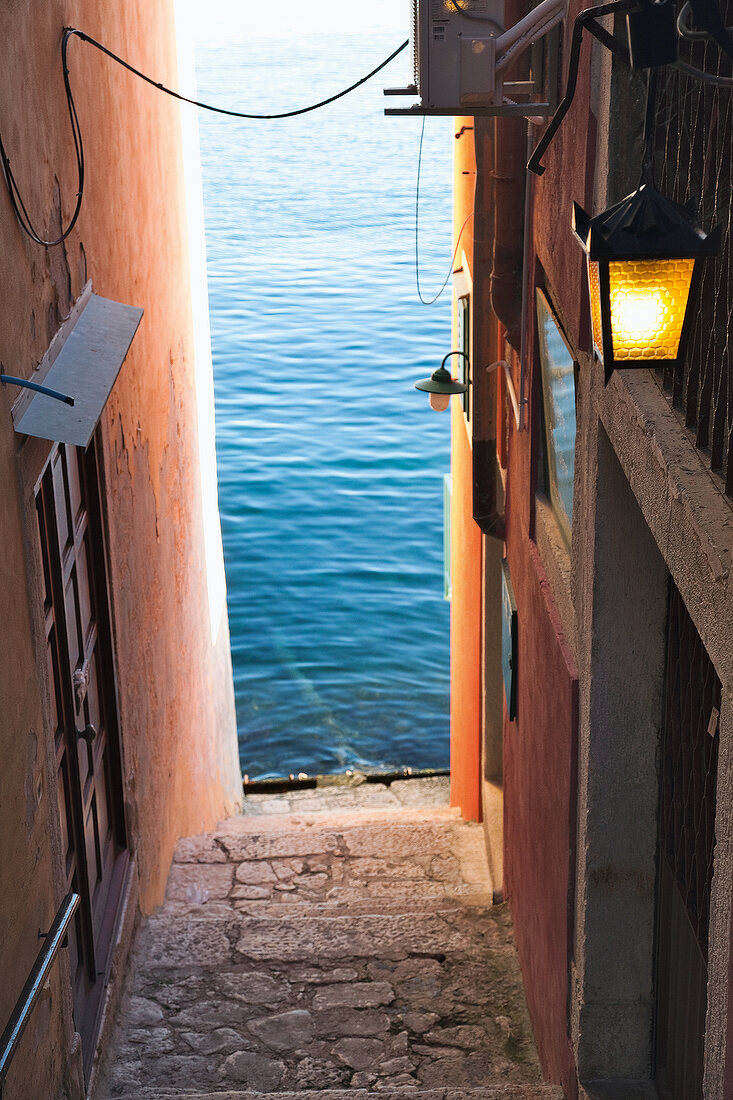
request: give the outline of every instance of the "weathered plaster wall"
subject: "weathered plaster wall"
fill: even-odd
[[[534,180],[530,269],[523,274],[530,295],[526,361],[527,431],[509,434],[506,550],[518,608],[518,711],[515,723],[504,722],[505,886],[512,908],[527,997],[544,1072],[550,1080],[562,1083],[568,1097],[576,1096],[578,1086],[568,1016],[574,913],[577,774],[578,687],[576,610],[573,601],[572,560],[549,507],[536,500],[539,435],[541,428],[541,384],[536,349],[534,285],[543,287],[566,333],[576,342],[587,330],[583,313],[586,296],[581,252],[570,233],[571,198],[585,202],[592,189],[595,119],[585,110],[572,110],[544,159],[546,175]],[[588,104],[591,92],[590,50],[583,53],[575,104]],[[582,5],[571,3],[565,26],[564,56],[566,69],[572,21]],[[514,384],[519,392],[520,365],[518,355],[512,360]]]
[[[576,1082],[567,1026],[568,981],[571,935],[571,907],[574,876],[577,697],[577,671],[555,607],[553,595],[535,545],[515,519],[509,521],[507,552],[518,610],[518,692],[516,721],[504,723],[504,770],[505,892],[510,901],[527,999],[543,1071],[550,1080],[562,1084],[569,1098],[575,1095]],[[512,496],[529,486],[517,484],[515,471],[512,476]]]
[[[460,807],[464,819],[475,820],[480,819],[480,736],[482,588],[481,533],[473,518],[472,475],[472,444],[460,401],[453,398],[451,412],[453,489],[451,513],[451,559],[452,581],[451,632],[451,804]],[[463,125],[470,128],[455,141],[454,168],[454,239],[461,233],[459,253],[465,253],[470,277],[474,274],[474,254],[472,217],[476,164],[474,152],[474,120],[468,117],[455,119],[456,133]],[[455,314],[452,348],[457,347]]]
[[[82,216],[65,245],[47,251],[28,240],[18,229],[4,188],[0,189],[0,282],[3,310],[0,326],[0,361],[8,372],[28,377],[88,277],[99,294],[144,307],[146,313],[101,422],[111,593],[129,833],[137,852],[142,907],[148,911],[160,900],[176,836],[209,827],[235,807],[240,792],[226,618],[223,604],[212,636],[203,525],[191,283],[179,107],[76,39],[69,49],[70,68],[85,145],[87,176]],[[10,409],[17,390],[0,389],[0,535],[3,565],[2,618],[6,657],[0,668],[0,735],[4,766],[0,783],[0,941],[3,945],[3,980],[0,984],[0,1027],[5,1023],[38,949],[37,931],[48,926],[60,899],[58,820],[55,781],[44,716],[46,685],[37,629],[40,612],[34,578],[34,517],[29,507],[27,478],[45,444],[23,445],[12,429]],[[31,216],[42,235],[53,234],[74,208],[76,178],[60,67],[61,28],[76,25],[160,80],[178,85],[172,2],[65,0],[9,0],[0,10],[0,31],[6,44],[0,80],[0,129]],[[72,1035],[67,965],[63,957],[27,1031],[8,1086],[7,1097],[54,1096],[64,1074]]]
[[[470,820],[480,820],[479,787],[480,776],[481,600],[481,532],[472,517],[472,454],[458,401],[453,400],[453,447],[452,454],[453,488],[451,515],[452,539],[451,551],[452,583],[451,627],[451,804],[460,807],[463,818]]]

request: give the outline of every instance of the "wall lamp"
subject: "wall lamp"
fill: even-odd
[[[657,366],[675,368],[684,357],[693,311],[688,307],[697,298],[703,258],[718,253],[721,236],[720,226],[707,235],[694,223],[688,210],[663,196],[649,181],[624,199],[592,218],[575,202],[572,227],[587,257],[593,343],[595,352],[603,364],[606,385],[613,370]]]
[[[415,388],[422,391],[428,392],[430,407],[435,411],[444,411],[449,408],[451,394],[466,393],[469,385],[454,380],[445,366],[446,361],[452,356],[457,355],[461,356],[469,363],[468,357],[463,351],[455,350],[446,354],[442,360],[440,365],[429,378],[422,379],[413,384]]]

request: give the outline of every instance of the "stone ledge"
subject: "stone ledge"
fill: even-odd
[[[498,1084],[498,1085],[472,1089],[404,1089],[397,1091],[354,1089],[303,1090],[283,1092],[263,1093],[248,1091],[236,1091],[195,1093],[145,1088],[116,1097],[115,1100],[172,1100],[183,1097],[187,1100],[403,1100],[407,1096],[413,1096],[418,1100],[564,1100],[562,1089],[558,1086],[546,1084]]]

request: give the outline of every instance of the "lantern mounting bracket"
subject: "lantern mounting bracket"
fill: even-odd
[[[573,102],[576,89],[583,32],[587,31],[629,68],[654,70],[665,65],[674,65],[690,76],[709,83],[730,86],[731,78],[713,76],[678,60],[678,37],[711,37],[728,57],[733,58],[733,38],[713,0],[687,0],[678,19],[675,13],[673,0],[610,0],[610,2],[586,9],[577,16],[574,23],[566,91],[547,128],[527,163],[527,169],[540,176],[546,171],[541,159]],[[598,21],[601,17],[626,12],[628,45],[606,30]],[[691,8],[701,30],[691,30],[681,17]]]
[[[545,166],[541,164],[541,159],[555,135],[572,104],[576,89],[583,33],[585,29],[626,65],[631,65],[630,51],[624,43],[609,32],[599,23],[598,19],[614,14],[639,10],[639,0],[610,0],[610,2],[586,9],[577,16],[574,23],[566,89],[564,97],[558,106],[545,132],[535,148],[527,164],[529,170],[540,176],[545,172]]]

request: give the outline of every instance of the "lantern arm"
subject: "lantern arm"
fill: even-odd
[[[541,159],[555,135],[572,104],[576,90],[583,31],[587,30],[626,65],[630,65],[630,54],[626,45],[607,31],[597,20],[607,15],[638,10],[640,6],[639,0],[611,0],[611,2],[586,9],[577,16],[574,23],[567,82],[565,94],[557,108],[544,134],[538,143],[527,164],[529,170],[540,176],[545,172],[545,166],[541,164]]]

